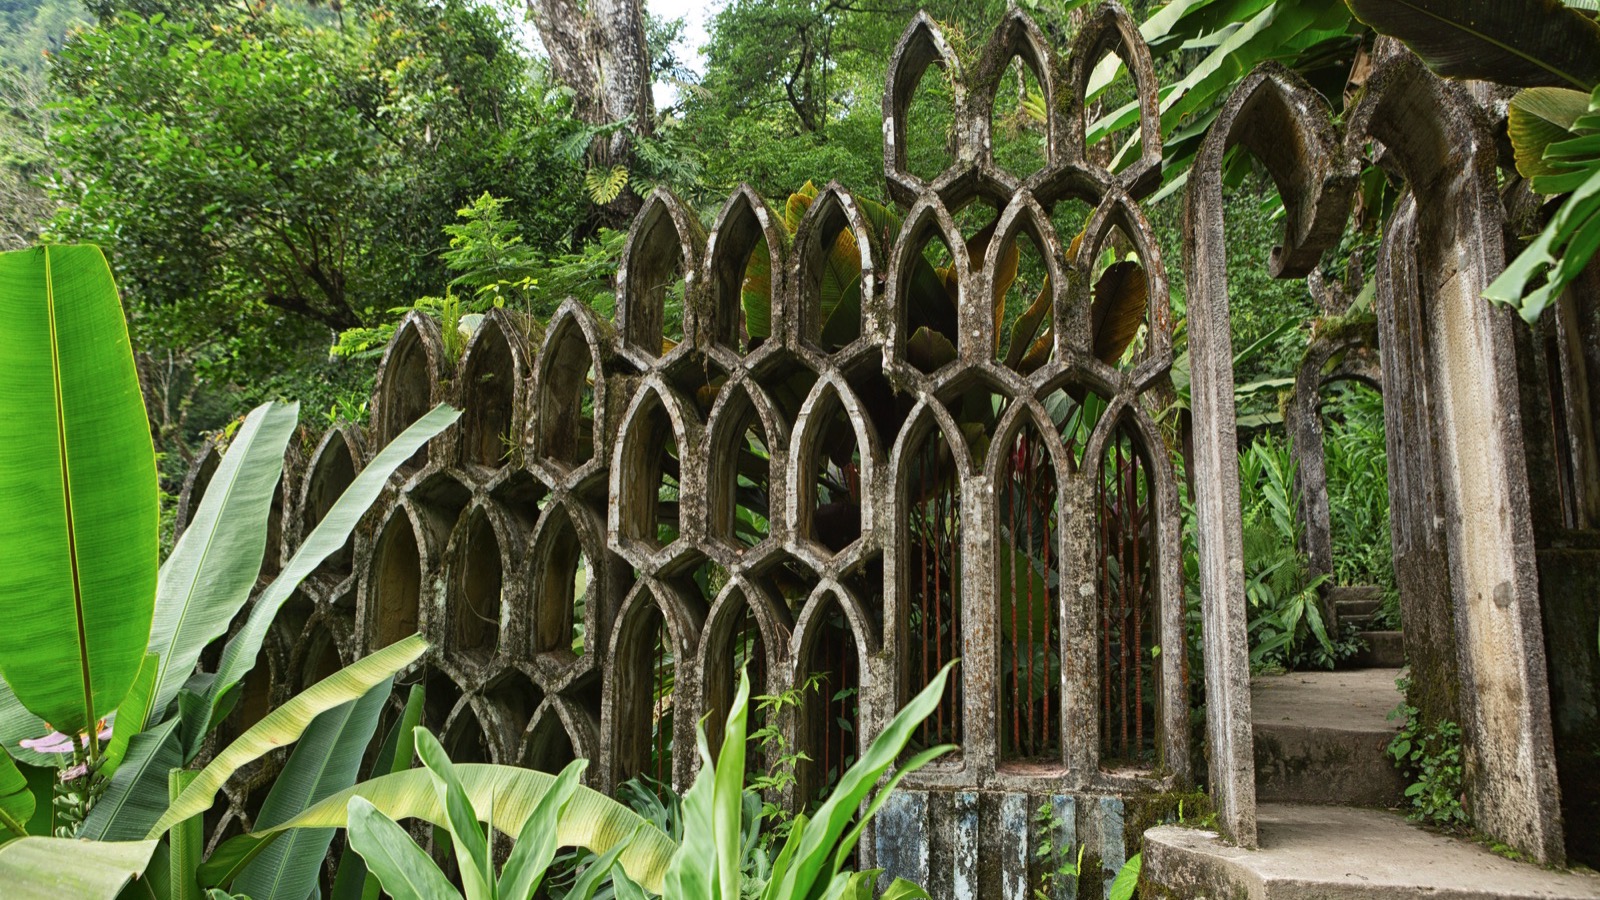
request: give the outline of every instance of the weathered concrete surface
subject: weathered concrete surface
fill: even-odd
[[[1357,668],[1397,669],[1406,665],[1404,637],[1401,631],[1361,631],[1358,636],[1367,644],[1366,648],[1350,659],[1350,666]]]
[[[1395,685],[1399,669],[1366,669],[1354,671],[1297,673],[1259,677],[1251,681],[1257,797],[1264,802],[1338,803],[1368,806],[1397,806],[1402,801],[1405,783],[1384,752],[1399,726],[1386,718],[1402,699]]]
[[[1600,895],[1600,875],[1549,870],[1503,858],[1477,844],[1442,836],[1411,825],[1395,813],[1345,808],[1263,803],[1257,808],[1260,850],[1252,851],[1226,845],[1214,832],[1171,826],[1156,827],[1145,834],[1142,896],[1183,898],[1187,900],[1343,900],[1350,898],[1428,898],[1434,900],[1504,900],[1508,898],[1555,898],[1592,900]]]

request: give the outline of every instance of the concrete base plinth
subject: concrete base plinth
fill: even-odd
[[[1519,900],[1523,898],[1600,899],[1600,874],[1555,871],[1508,860],[1475,843],[1429,832],[1390,812],[1336,807],[1263,803],[1258,810],[1260,850],[1251,851],[1227,845],[1214,832],[1173,826],[1158,827],[1145,833],[1141,897],[1174,897],[1186,900],[1350,900],[1376,898],[1447,900]]]

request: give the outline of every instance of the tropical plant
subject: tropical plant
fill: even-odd
[[[1405,4],[1372,0],[1347,0],[1353,13],[1376,30],[1400,39],[1439,74],[1454,78],[1487,80],[1525,88],[1512,99],[1508,128],[1519,170],[1536,193],[1565,197],[1549,221],[1485,291],[1484,297],[1514,307],[1531,324],[1577,278],[1600,247],[1600,25],[1592,16],[1593,4],[1563,3],[1558,0],[1411,0]]]
[[[701,771],[680,803],[664,804],[649,820],[617,801],[575,783],[586,762],[579,760],[558,775],[493,764],[451,764],[427,732],[417,731],[418,749],[425,766],[374,778],[328,796],[287,821],[225,842],[202,873],[205,884],[228,888],[241,868],[295,829],[351,828],[352,843],[392,895],[434,897],[433,893],[407,894],[410,886],[439,884],[424,868],[434,866],[416,846],[403,850],[396,820],[419,817],[448,831],[468,897],[529,897],[528,884],[544,881],[556,847],[579,847],[599,856],[578,876],[578,898],[601,885],[608,869],[616,898],[643,900],[646,891],[660,893],[665,900],[734,900],[743,896],[777,900],[856,900],[869,897],[880,871],[853,873],[845,869],[866,824],[903,777],[953,748],[932,747],[895,766],[913,731],[938,704],[953,662],[901,709],[812,816],[797,815],[770,869],[747,866],[752,833],[760,828],[760,811],[744,787],[749,681],[746,673],[734,698],[719,757],[711,757],[703,723],[698,730]],[[503,834],[521,836],[499,874],[492,872],[481,822]],[[921,889],[898,879],[882,898],[927,897]],[[747,873],[766,876],[760,886],[745,883]]]
[[[1301,526],[1294,486],[1294,460],[1285,443],[1270,434],[1260,436],[1240,458],[1243,551],[1246,596],[1252,613],[1248,625],[1251,668],[1291,668],[1308,663],[1330,669],[1340,650],[1322,619],[1319,589],[1327,579],[1327,575],[1308,576],[1306,560],[1299,546]]]
[[[167,853],[177,896],[189,896],[185,867],[198,862],[195,815],[207,808],[224,780],[238,767],[313,730],[340,748],[341,759],[358,759],[375,724],[376,706],[361,718],[355,703],[425,652],[420,637],[398,642],[330,676],[255,723],[200,771],[169,782],[169,773],[194,761],[207,735],[231,710],[274,616],[300,582],[342,545],[394,469],[459,414],[445,406],[428,413],[376,457],[319,523],[281,574],[263,591],[224,650],[215,672],[194,674],[201,652],[224,633],[250,600],[265,550],[268,511],[297,414],[295,405],[267,404],[245,418],[192,521],[158,571],[154,458],[120,304],[104,256],[94,247],[45,247],[0,255],[0,309],[15,325],[16,339],[0,344],[0,360],[12,374],[0,434],[5,528],[0,599],[30,621],[0,639],[0,746],[26,764],[61,770],[52,789],[58,824],[43,816],[43,829],[118,843],[133,841]],[[0,768],[6,838],[21,837],[39,819],[16,791],[15,765]],[[26,881],[32,850],[0,855],[0,871]],[[331,749],[312,769],[315,784],[341,771]]]

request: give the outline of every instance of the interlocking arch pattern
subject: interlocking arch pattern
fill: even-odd
[[[1157,423],[1171,405],[1172,317],[1160,247],[1139,204],[1157,186],[1161,155],[1154,70],[1133,20],[1109,2],[1061,54],[1021,12],[1009,12],[975,62],[959,61],[933,20],[916,16],[889,65],[883,159],[900,226],[873,222],[846,188],[832,183],[815,198],[790,245],[763,198],[740,186],[706,235],[697,216],[665,189],[649,197],[625,244],[614,324],[568,300],[540,337],[513,314],[496,311],[459,362],[450,362],[431,319],[408,315],[382,360],[366,447],[378,448],[439,400],[466,407],[463,423],[411,459],[362,527],[353,546],[353,586],[309,585],[309,616],[354,643],[349,659],[419,629],[432,640],[427,721],[466,755],[550,767],[584,754],[590,782],[608,790],[641,773],[684,787],[694,771],[694,721],[726,708],[736,666],[749,663],[759,694],[820,682],[797,711],[774,724],[810,759],[785,802],[802,806],[817,795],[941,663],[963,661],[922,742],[955,741],[961,750],[902,783],[912,794],[1017,799],[1024,814],[1048,802],[1117,811],[1122,798],[1192,784],[1175,444]],[[1222,152],[1240,143],[1267,163],[1287,206],[1285,238],[1270,262],[1274,275],[1304,275],[1343,229],[1356,159],[1371,135],[1393,153],[1414,191],[1455,191],[1402,203],[1402,238],[1387,240],[1378,293],[1384,346],[1413,354],[1383,358],[1398,541],[1426,543],[1450,562],[1447,590],[1527,607],[1532,571],[1515,557],[1527,498],[1510,482],[1459,484],[1452,471],[1503,472],[1495,454],[1517,454],[1515,395],[1496,374],[1485,391],[1446,390],[1434,353],[1485,361],[1510,354],[1504,323],[1478,310],[1477,291],[1502,261],[1489,155],[1462,94],[1402,57],[1379,70],[1343,138],[1305,86],[1272,67],[1248,78],[1198,155],[1189,189],[1188,281],[1205,679],[1210,787],[1229,837],[1254,841],[1254,799],[1238,514],[1219,180]],[[1479,820],[1522,848],[1549,851],[1550,774],[1545,683],[1516,668],[1543,651],[1475,662],[1484,708],[1464,716],[1474,742],[1495,722],[1523,723],[1480,770]],[[948,245],[960,291],[955,359],[923,370],[908,360],[909,262],[935,234]],[[1003,245],[1030,241],[1050,279],[1039,365],[1006,365],[989,302]],[[1112,236],[1142,260],[1150,305],[1132,353],[1100,359],[1091,312],[1093,265]],[[1108,53],[1131,69],[1139,93],[1139,161],[1115,174],[1085,148],[1084,86]],[[1049,101],[1042,164],[1035,172],[1005,172],[987,147],[995,93],[1018,59]],[[930,181],[908,172],[904,121],[917,85],[935,65],[950,77],[953,161]],[[817,290],[828,249],[853,242],[862,268],[860,322],[824,338]],[[739,298],[748,261],[764,254],[771,327],[756,337]],[[1467,507],[1510,510],[1505,540],[1469,539],[1458,514]],[[956,223],[1000,211],[988,250],[971,254]],[[1468,245],[1470,285],[1440,280],[1429,267]],[[1406,512],[1419,496],[1394,479],[1431,477],[1430,518]],[[1484,436],[1419,402],[1483,411]],[[1456,629],[1537,642],[1538,625],[1522,621],[1512,631]],[[1404,455],[1404,441],[1451,448],[1428,460]],[[1432,137],[1408,145],[1405,121],[1430,121]],[[1424,203],[1458,218],[1445,229],[1415,212]],[[214,457],[205,454],[186,494],[198,497]],[[1504,778],[1503,759],[1533,760],[1517,779]],[[1448,157],[1475,175],[1434,178]],[[1395,329],[1429,330],[1428,342],[1389,337]],[[1123,827],[1093,819],[1109,847]],[[1067,227],[1086,235],[1072,255]]]

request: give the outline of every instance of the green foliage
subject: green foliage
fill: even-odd
[[[1397,590],[1393,568],[1383,404],[1379,392],[1353,382],[1341,382],[1332,388],[1323,405],[1324,435],[1323,443],[1335,580],[1340,585],[1377,585],[1397,600]]]
[[[1395,765],[1410,782],[1404,794],[1411,801],[1411,819],[1462,832],[1471,826],[1471,818],[1463,804],[1464,792],[1461,727],[1452,721],[1444,720],[1428,725],[1420,721],[1418,709],[1404,700],[1387,718],[1403,718],[1403,726],[1386,748]],[[1408,678],[1397,679],[1397,685],[1404,694],[1409,688]]]
[[[1530,89],[1519,93],[1513,100],[1510,129],[1519,169],[1531,178],[1531,187],[1542,194],[1566,196],[1549,222],[1483,293],[1485,297],[1515,307],[1530,324],[1575,281],[1600,248],[1600,85],[1596,85],[1584,106],[1579,92]],[[1529,289],[1542,276],[1543,283]]]
[[[0,347],[0,365],[7,373],[7,389],[0,397],[0,595],[12,624],[0,633],[0,671],[27,708],[69,735],[99,731],[96,723],[119,704],[131,686],[143,658],[155,596],[158,532],[154,455],[117,292],[104,257],[96,247],[42,247],[0,254],[0,316],[7,322],[8,338]],[[90,741],[90,754],[98,758],[98,742]]]
[[[1270,434],[1260,436],[1240,457],[1245,589],[1251,615],[1248,625],[1252,669],[1291,668],[1308,665],[1331,669],[1334,661],[1354,649],[1336,644],[1322,620],[1319,590],[1327,576],[1309,577],[1299,543],[1301,527],[1294,487],[1294,464],[1286,443]]]

